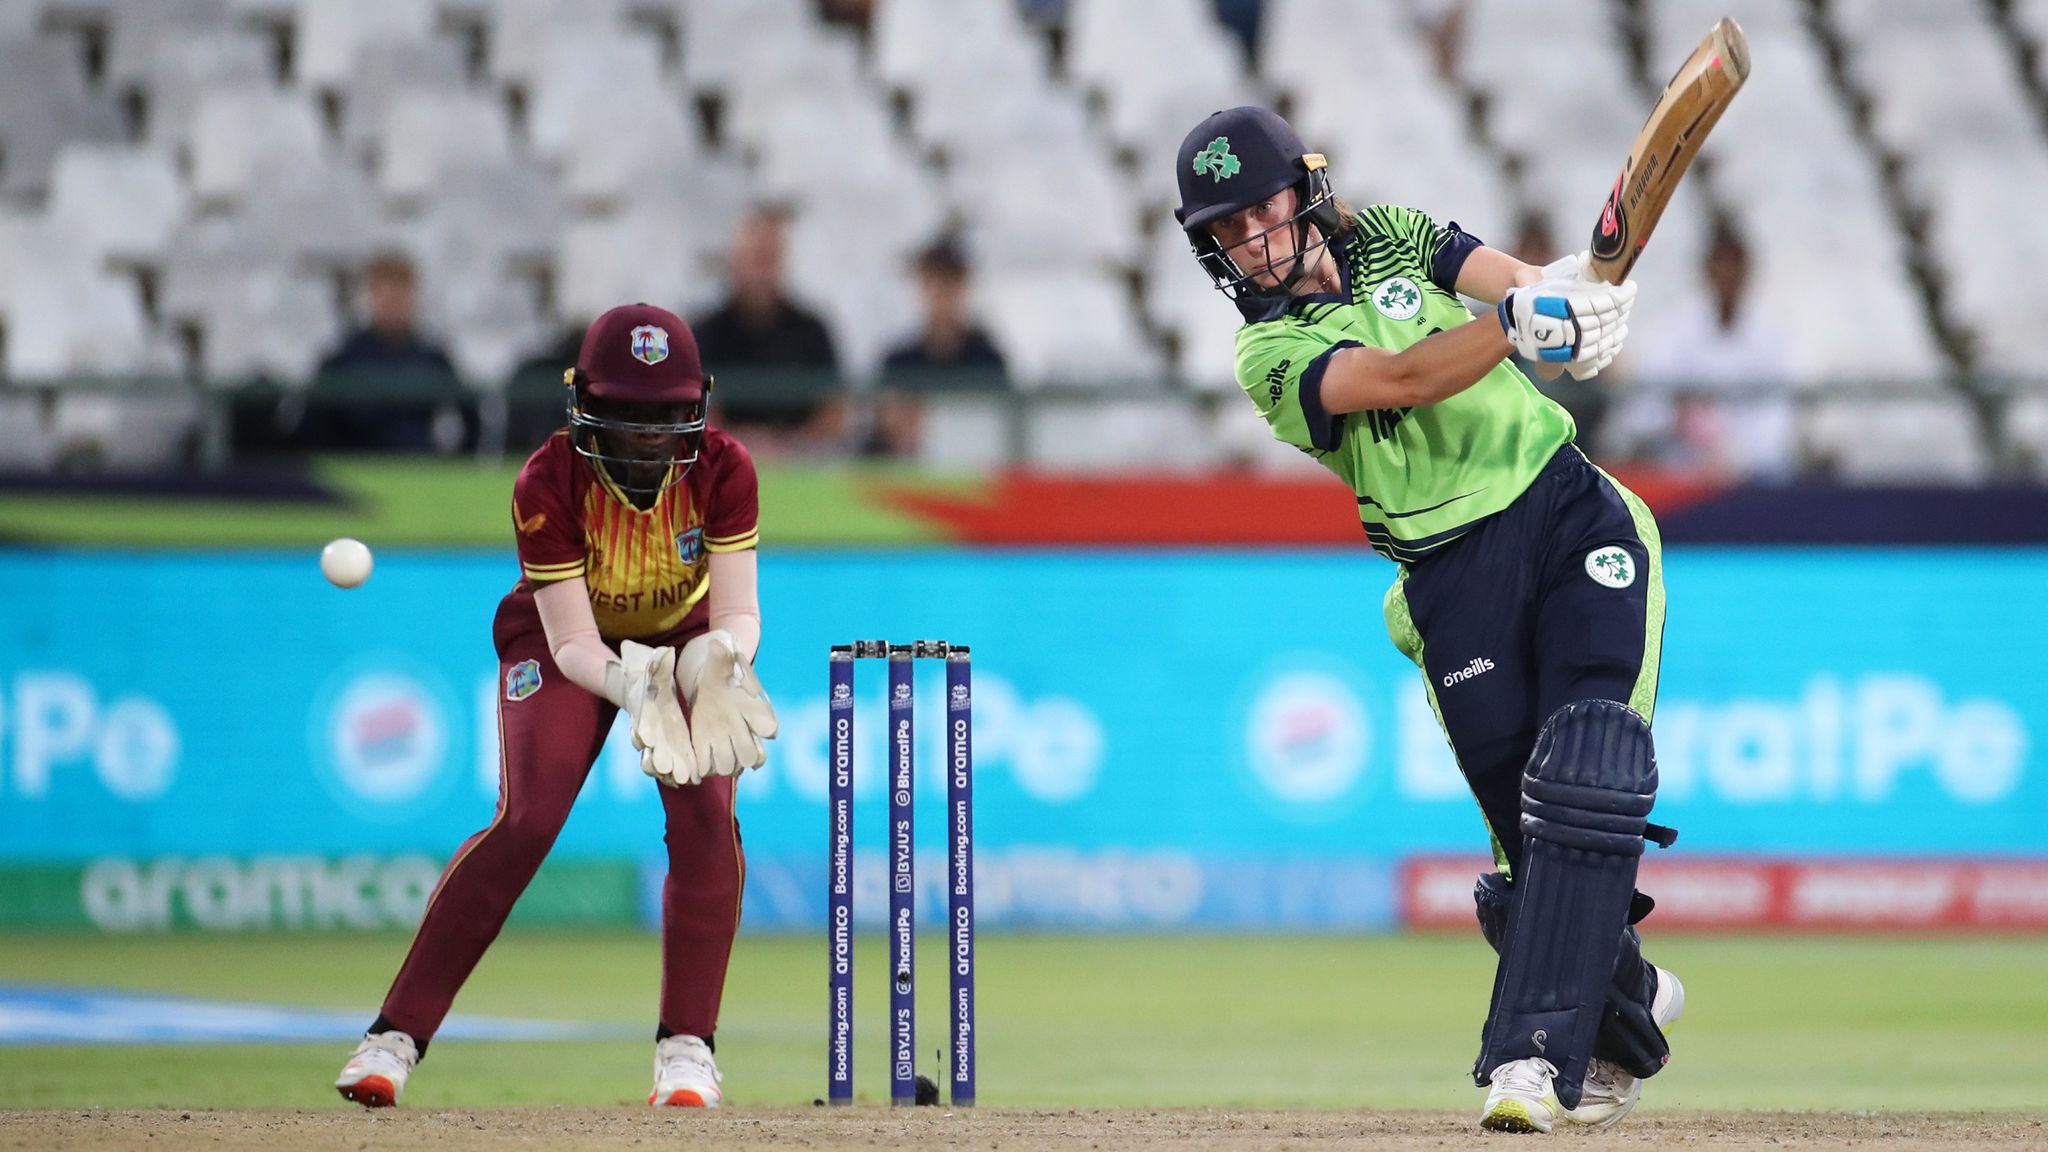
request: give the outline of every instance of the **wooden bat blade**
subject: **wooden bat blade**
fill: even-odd
[[[1751,61],[1746,38],[1734,20],[1723,17],[1671,78],[1634,142],[1595,227],[1585,275],[1617,285],[1628,277],[1689,164],[1750,73]]]

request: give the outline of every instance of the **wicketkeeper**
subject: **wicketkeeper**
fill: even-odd
[[[1236,338],[1236,377],[1277,437],[1311,455],[1352,487],[1368,541],[1401,568],[1383,603],[1391,638],[1423,670],[1433,703],[1491,832],[1498,871],[1481,877],[1476,892],[1481,930],[1500,958],[1474,1079],[1489,1088],[1481,1122],[1488,1129],[1547,1132],[1557,1120],[1604,1127],[1626,1115],[1670,1053],[1662,1031],[1683,1008],[1680,982],[1642,958],[1635,925],[1652,906],[1633,886],[1645,837],[1670,838],[1647,820],[1658,784],[1650,732],[1665,606],[1659,538],[1649,509],[1579,452],[1572,419],[1508,361],[1510,352],[1590,378],[1621,349],[1636,288],[1583,280],[1580,254],[1534,268],[1416,210],[1379,204],[1355,213],[1332,193],[1326,166],[1275,113],[1243,106],[1209,116],[1187,136],[1178,153],[1179,218],[1202,266],[1244,316]],[[1460,296],[1495,305],[1475,320]]]
[[[723,1098],[712,1046],[730,951],[739,920],[744,863],[734,807],[736,773],[760,765],[777,720],[751,665],[761,634],[756,571],[758,480],[747,450],[705,419],[711,387],[689,326],[666,310],[636,303],[607,311],[588,329],[575,367],[568,372],[568,424],[532,455],[515,481],[511,510],[522,577],[500,603],[493,630],[499,659],[500,794],[494,819],[460,847],[444,871],[379,1015],[335,1082],[342,1096],[372,1107],[393,1106],[460,989],[548,853],[619,711],[626,713],[643,770],[656,779],[665,814],[669,869],[663,893],[663,975],[651,1104],[716,1107]]]

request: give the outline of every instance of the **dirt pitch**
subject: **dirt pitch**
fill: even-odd
[[[1764,1113],[1640,1115],[1608,1135],[1566,1131],[1549,1137],[1482,1134],[1464,1114],[1418,1112],[1284,1112],[1184,1110],[966,1111],[922,1110],[907,1114],[865,1106],[858,1109],[727,1110],[719,1113],[653,1113],[643,1109],[524,1109],[371,1113],[344,1111],[264,1112],[61,1110],[0,1112],[0,1150],[205,1149],[215,1152],[280,1148],[295,1152],[396,1152],[409,1148],[451,1152],[529,1148],[568,1151],[635,1147],[743,1149],[772,1147],[810,1149],[984,1148],[1112,1150],[1163,1149],[1449,1148],[1561,1140],[1578,1152],[1612,1148],[1783,1149],[1956,1149],[1981,1147],[2048,1148],[2048,1115]]]

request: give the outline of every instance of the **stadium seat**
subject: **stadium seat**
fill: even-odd
[[[4,370],[8,378],[25,381],[138,375],[166,365],[154,357],[147,319],[134,283],[126,278],[73,268],[15,265],[14,271],[34,285],[33,291],[15,290],[4,303],[7,338]]]
[[[1849,483],[1981,483],[1989,476],[1989,460],[1980,439],[1976,417],[1962,401],[1941,396],[1918,399],[1877,400],[1867,399],[1825,401],[1816,406],[1807,425],[1808,450],[1823,462],[1837,478]]]
[[[1185,398],[1158,394],[1147,397],[1044,401],[1032,407],[1025,426],[1026,461],[1034,467],[1061,472],[1206,471],[1213,467],[1212,439],[1197,405]]]
[[[2015,456],[2035,480],[2048,481],[2048,393],[2035,391],[2016,397],[2007,404],[2001,422],[2004,435],[2004,449]]]
[[[1155,377],[1160,367],[1159,358],[1143,336],[1123,285],[1106,273],[1081,271],[1005,272],[989,268],[976,280],[977,312],[984,318],[998,344],[1006,351],[1010,372],[1020,387],[1125,385]]]
[[[191,177],[193,192],[200,200],[233,200],[247,194],[255,184],[282,169],[318,169],[327,165],[328,157],[318,113],[309,97],[299,94],[247,88],[212,91],[203,96],[194,117],[191,147]]]
[[[540,80],[549,62],[549,55],[558,43],[582,36],[625,33],[619,0],[489,0],[488,65],[490,76],[504,83],[525,86]]]
[[[82,141],[112,142],[122,138],[119,114],[109,99],[87,90],[77,54],[60,42],[37,39],[0,41],[0,193],[33,198],[45,193],[57,156],[67,144]]]
[[[374,157],[385,129],[389,102],[400,95],[425,92],[460,93],[466,86],[463,63],[453,42],[436,39],[420,42],[375,41],[361,46],[342,88],[342,144],[350,158],[365,159]]]
[[[383,110],[383,124],[377,135],[379,161],[376,168],[378,186],[385,195],[400,201],[433,196],[442,174],[458,167],[507,163],[513,153],[510,131],[502,105],[491,97],[471,92],[427,90],[401,93],[390,97]]]
[[[687,0],[682,15],[682,81],[692,93],[724,91],[769,68],[779,73],[785,68],[803,68],[807,47],[820,35],[804,0]]]
[[[937,229],[936,210],[915,227],[905,227],[905,207],[915,193],[906,193],[901,206],[884,197],[868,204],[834,205],[815,201],[796,217],[789,232],[785,256],[785,277],[805,303],[822,313],[831,328],[842,371],[853,380],[872,377],[889,346],[909,334],[919,317],[908,264],[914,247]]]
[[[71,232],[90,255],[147,261],[161,253],[174,227],[187,211],[187,194],[169,157],[157,150],[123,145],[72,144],[60,154],[53,173],[48,208],[52,221]]]
[[[272,85],[274,69],[268,50],[256,37],[231,30],[170,28],[163,31],[139,62],[141,72],[128,87],[141,97],[144,138],[159,147],[183,148],[189,145],[199,102],[209,92],[227,88],[261,89]]]
[[[1178,351],[1175,361],[1176,376],[1200,392],[1226,392],[1235,391],[1235,331],[1243,321],[1235,306],[1215,287],[1197,262],[1180,228],[1162,226],[1151,241],[1146,266],[1145,310],[1152,324],[1175,335]]]
[[[116,89],[144,84],[149,78],[159,45],[184,33],[211,34],[224,39],[234,36],[233,14],[227,0],[152,0],[148,3],[118,3],[105,6],[109,29],[105,74],[107,83]]]
[[[658,45],[649,37],[607,30],[565,35],[542,50],[544,64],[528,85],[527,136],[534,154],[550,161],[602,163],[604,152],[641,153],[671,151],[686,154],[695,148],[694,118],[686,119],[681,100],[664,82]]]
[[[416,44],[427,41],[434,33],[435,0],[350,0],[346,4],[305,0],[296,6],[294,53],[296,78],[302,85],[340,89],[351,82],[359,53],[373,44]]]
[[[719,269],[700,258],[701,244],[691,240],[692,219],[652,206],[635,205],[617,213],[571,220],[562,231],[557,255],[555,311],[567,321],[585,323],[623,301],[647,301],[689,317],[718,300],[723,287]]]

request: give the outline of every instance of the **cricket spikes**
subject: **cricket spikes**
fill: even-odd
[[[721,1076],[710,1048],[703,1040],[693,1036],[675,1035],[658,1042],[655,1057],[655,1083],[649,1098],[650,1105],[661,1107],[692,1107],[715,1108],[722,1103]]]
[[[406,1032],[394,1031],[367,1034],[351,1055],[334,1085],[343,1098],[370,1108],[396,1107],[411,1072],[418,1060],[418,1049],[413,1039]]]

